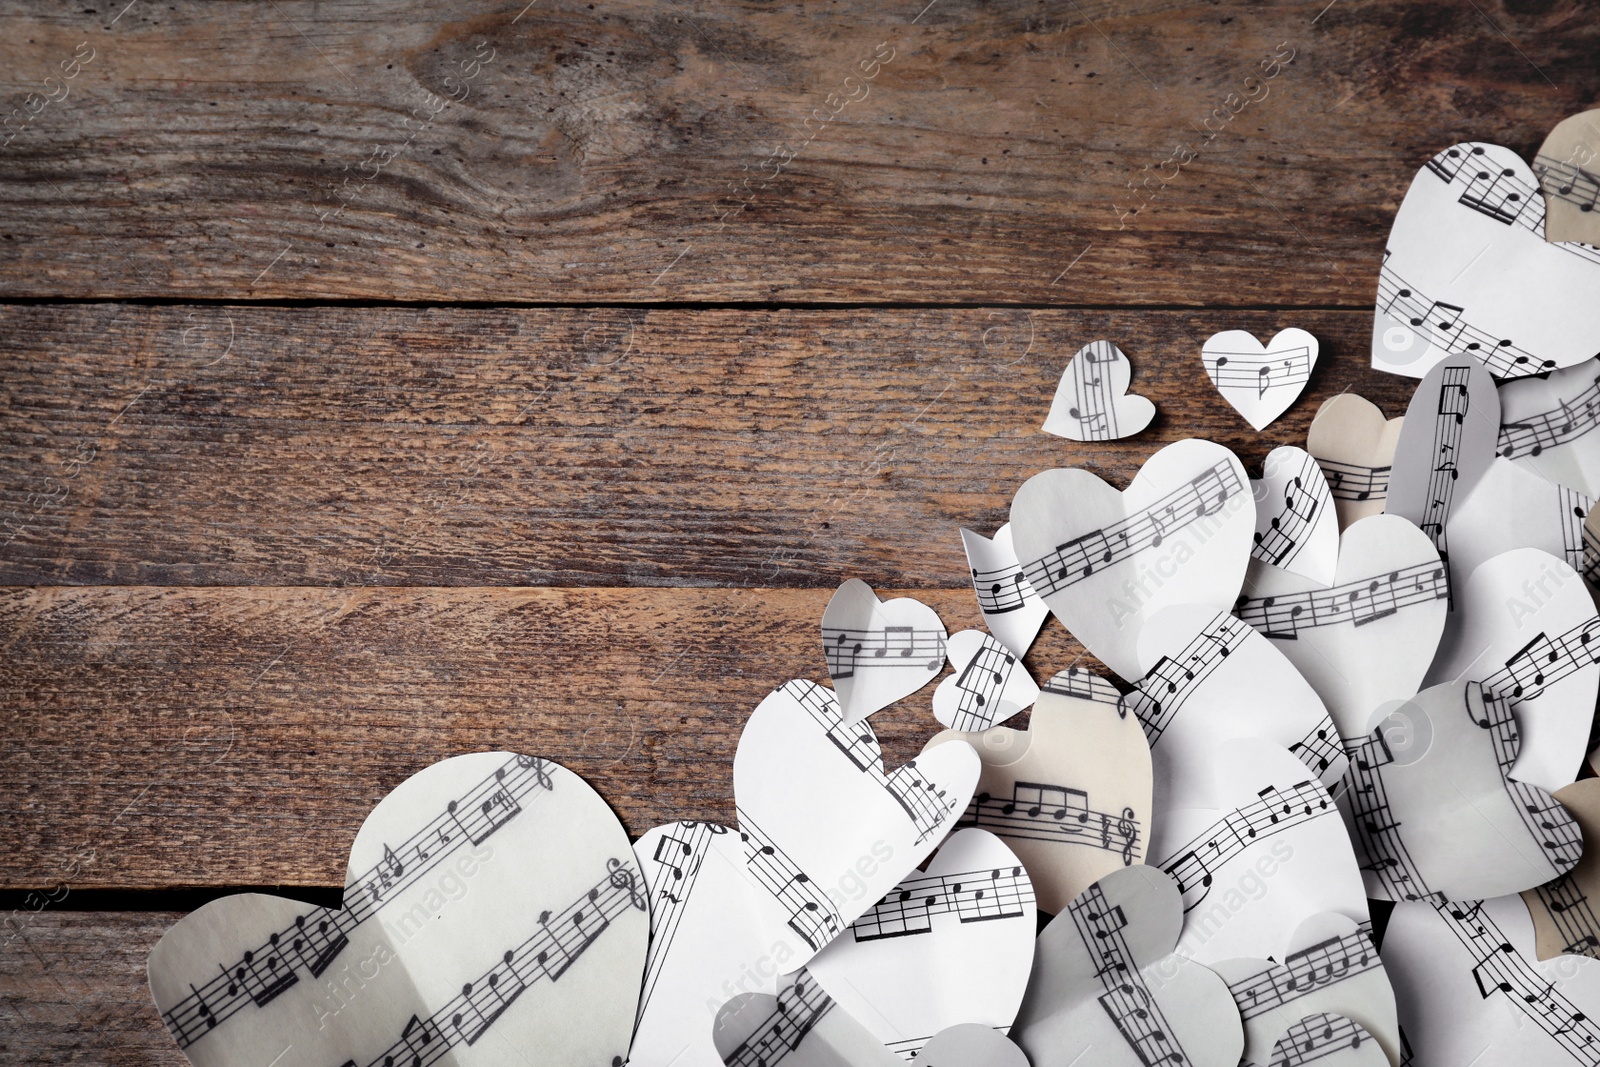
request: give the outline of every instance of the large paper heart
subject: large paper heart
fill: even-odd
[[[1454,682],[1428,688],[1393,709],[1369,736],[1351,748],[1351,766],[1337,796],[1360,858],[1370,898],[1411,901],[1436,893],[1449,900],[1474,900],[1521,891],[1550,881],[1575,866],[1584,844],[1576,822],[1547,791],[1505,777],[1519,751],[1517,720],[1506,700],[1474,682]]]
[[[1035,1067],[1067,1067],[1074,1064],[1125,1065],[1183,1064],[1187,1067],[1237,1067],[1244,1044],[1237,1010],[1222,978],[1205,967],[1173,952],[1182,922],[1180,895],[1170,879],[1152,868],[1137,865],[1110,873],[1084,891],[1039,934],[1032,977],[1012,1034]]]
[[[1600,434],[1592,433],[1600,424],[1600,360],[1592,359],[1547,375],[1508,382],[1500,387],[1501,423],[1496,447],[1498,455],[1514,461],[1550,481],[1592,497],[1600,494]]]
[[[1475,903],[1405,902],[1394,908],[1381,951],[1397,995],[1400,1023],[1411,1046],[1415,1067],[1522,1067],[1527,1064],[1590,1064],[1600,1046],[1600,962],[1574,955],[1540,962],[1533,957],[1534,935],[1528,911],[1514,895]]]
[[[351,850],[343,909],[324,909],[258,893],[224,897],[177,922],[151,951],[149,971],[152,994],[171,1033],[196,1065],[433,1063],[443,1059],[460,1065],[521,1064],[530,1048],[555,1063],[604,1065],[626,1059],[649,935],[647,896],[624,831],[604,801],[579,777],[547,760],[495,751],[446,759],[410,777],[379,803],[364,821]]]
[[[1557,485],[1510,460],[1496,457],[1463,500],[1458,498],[1446,528],[1452,588],[1459,588],[1478,567],[1493,557],[1518,548],[1536,548],[1565,560],[1575,571],[1584,568],[1584,523],[1594,504],[1590,498],[1574,490]]]
[[[1275,955],[1309,917],[1333,911],[1359,922],[1369,918],[1361,877],[1335,803],[1325,788],[1286,749],[1254,738],[1234,740],[1218,747],[1209,762],[1210,781],[1194,775],[1187,779],[1199,787],[1193,794],[1169,794],[1173,807],[1156,807],[1151,849],[1152,863],[1174,878],[1182,896],[1185,920],[1177,951],[1204,964],[1237,957],[1263,958]]]
[[[1341,393],[1321,403],[1308,430],[1306,451],[1316,458],[1328,483],[1342,530],[1361,518],[1383,512],[1394,455],[1404,421],[1402,417],[1386,421],[1380,409],[1357,394]]]
[[[1037,927],[1033,888],[1020,861],[997,836],[979,829],[963,829],[951,836],[923,871],[914,871],[812,960],[807,969],[838,1003],[895,1053],[908,1058],[948,1026],[976,1022],[1003,1032],[1011,1026],[1027,985]]]
[[[1312,334],[1298,328],[1280,330],[1265,346],[1246,330],[1229,330],[1211,336],[1202,347],[1202,360],[1208,376],[1221,395],[1255,430],[1260,431],[1275,420],[1295,402],[1309,379],[1318,355],[1318,342]]]
[[[1457,592],[1458,605],[1427,678],[1428,685],[1460,679],[1478,681],[1505,697],[1514,709],[1520,726],[1521,751],[1510,772],[1513,777],[1551,791],[1575,780],[1586,751],[1600,680],[1600,616],[1580,576],[1560,560],[1535,548],[1524,548],[1497,555],[1477,567]]]
[[[1600,155],[1600,111],[1590,110],[1564,119],[1551,130],[1536,154],[1532,170],[1539,180],[1546,208],[1546,240],[1552,242],[1584,242],[1591,245],[1600,245],[1600,170],[1595,161]]]
[[[966,807],[980,772],[979,758],[967,743],[954,743],[923,754],[890,774],[883,770],[879,745],[868,723],[846,724],[834,693],[809,681],[790,681],[766,697],[747,720],[734,760],[734,787],[747,874],[754,886],[767,943],[799,941],[791,966],[799,967],[876,903],[935,848]]]
[[[1316,690],[1344,738],[1365,736],[1372,711],[1385,702],[1415,694],[1433,656],[1445,624],[1449,588],[1447,570],[1427,537],[1407,520],[1389,514],[1360,519],[1342,534],[1334,585],[1324,587],[1302,576],[1254,563],[1234,613],[1271,641]]]
[[[1026,581],[1014,549],[1010,524],[1002,525],[991,540],[964,528],[960,531],[981,613],[991,633],[1018,657],[1026,655],[1050,609]]]
[[[1419,378],[1441,359],[1465,353],[1476,357],[1498,378],[1523,377],[1573,365],[1594,355],[1594,338],[1600,334],[1600,250],[1578,243],[1554,244],[1545,242],[1545,204],[1532,171],[1512,150],[1497,145],[1466,142],[1438,153],[1417,173],[1396,216],[1379,279],[1372,348],[1374,368]]]
[[[1144,858],[1150,830],[1151,790],[1150,752],[1138,722],[1120,707],[1118,690],[1090,673],[1073,668],[1058,674],[1041,692],[1026,732],[998,726],[978,735],[945,731],[927,741],[924,756],[951,742],[969,741],[983,762],[976,793],[958,825],[982,827],[1004,840],[1026,866],[1041,909],[1056,914],[1099,877]]]
[[[1261,479],[1251,479],[1252,494],[1256,504],[1256,529],[1251,557],[1327,584],[1332,582],[1338,555],[1339,523],[1327,482],[1316,460],[1305,450],[1292,446],[1282,446],[1267,454]]]
[[[1346,763],[1340,736],[1320,698],[1289,661],[1269,642],[1236,616],[1184,604],[1160,611],[1140,635],[1140,659],[1152,665],[1150,671],[1123,703],[1140,721],[1151,747],[1158,811],[1172,806],[1172,796],[1195,795],[1206,786],[1190,779],[1209,777],[1218,746],[1237,737],[1259,737],[1275,742],[1297,756],[1326,786],[1341,779]]]
[[[934,610],[910,597],[881,602],[866,583],[854,578],[843,583],[831,598],[822,616],[822,636],[828,669],[847,721],[856,722],[927,685],[944,667],[946,631]]]
[[[1043,428],[1045,432],[1077,441],[1108,441],[1135,435],[1147,427],[1155,415],[1155,405],[1147,398],[1128,393],[1132,370],[1130,362],[1117,346],[1108,341],[1099,340],[1090,343],[1075,354],[1062,376]]]
[[[782,1063],[784,1067],[902,1067],[903,1063],[821,988],[814,976],[803,970],[784,979],[776,993],[743,993],[729,1000],[717,1014],[713,1034],[716,1048],[726,1067],[765,1067]]]
[[[965,732],[981,731],[1009,718],[1032,704],[1039,694],[1039,689],[1017,656],[995,639],[978,631],[971,630],[952,635],[947,644],[947,651],[954,674],[940,683],[933,696],[933,711],[938,721],[952,729]]]
[[[1119,493],[1088,471],[1055,469],[1031,477],[1014,495],[1011,514],[1014,539],[1027,581],[1085,647],[1125,679],[1138,679],[1137,638],[1147,618],[1165,606],[1181,603],[1205,604],[1221,610],[1233,603],[1249,560],[1255,513],[1243,467],[1229,450],[1210,442],[1187,439],[1162,448],[1145,463],[1126,491]]]

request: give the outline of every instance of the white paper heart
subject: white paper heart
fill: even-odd
[[[1260,431],[1279,417],[1294,403],[1309,380],[1318,355],[1319,346],[1315,336],[1300,328],[1288,328],[1278,332],[1265,346],[1246,330],[1229,330],[1211,336],[1202,347],[1202,359],[1207,375],[1220,394],[1255,430]]]
[[[1532,377],[1508,382],[1500,387],[1501,423],[1496,446],[1498,456],[1512,460],[1548,480],[1592,497],[1600,493],[1600,434],[1592,433],[1600,423],[1600,360],[1594,359],[1552,372],[1546,377]]]
[[[777,994],[745,993],[732,998],[718,1013],[712,1032],[716,1048],[727,1067],[761,1067],[782,1062],[783,1067],[902,1067],[903,1062],[880,1043],[865,1027],[829,997],[812,975],[803,970],[782,980]]]
[[[1314,1061],[1321,1067],[1389,1067],[1391,1062],[1380,1045],[1367,1030],[1354,1020],[1332,1013],[1323,1013],[1306,1017],[1291,1025],[1273,1050],[1270,1062],[1271,1067],[1293,1067]]]
[[[435,1062],[443,1058],[463,1066],[521,1063],[521,1050],[537,1048],[553,1062],[601,1064],[626,1058],[649,934],[646,892],[623,829],[607,805],[582,779],[549,760],[494,752],[454,757],[426,768],[402,783],[368,814],[351,848],[343,909],[325,909],[266,895],[246,894],[215,900],[175,924],[150,953],[151,992],[172,1035],[197,1067],[248,1063]]]
[[[1048,607],[1027,582],[1013,547],[1011,528],[1008,523],[1002,525],[991,540],[964,528],[960,530],[981,613],[991,633],[1019,657],[1026,655],[1049,611]]]
[[[1089,887],[1039,934],[1033,974],[1012,1034],[1034,1067],[1065,1067],[1087,1063],[1113,1065],[1183,1064],[1187,1067],[1236,1067],[1243,1049],[1243,1033],[1236,1008],[1223,980],[1207,968],[1172,952],[1182,923],[1180,895],[1170,879],[1152,868],[1137,865],[1113,872]]]
[[[1580,576],[1558,559],[1533,547],[1506,552],[1481,563],[1457,592],[1458,605],[1426,680],[1429,685],[1460,679],[1478,681],[1507,698],[1520,724],[1521,751],[1510,775],[1552,792],[1574,781],[1584,757],[1600,684],[1600,617]]]
[[[799,967],[876,903],[935,848],[969,802],[980,771],[979,759],[967,743],[954,743],[926,753],[889,774],[883,770],[879,745],[868,723],[846,724],[832,692],[808,681],[790,681],[766,697],[747,720],[734,760],[734,787],[748,877],[754,885],[768,944],[801,938],[793,966]]]
[[[1383,513],[1394,455],[1404,422],[1403,416],[1386,421],[1380,409],[1356,394],[1342,393],[1322,402],[1308,430],[1306,451],[1316,458],[1328,483],[1342,529],[1367,516]]]
[[[1439,893],[1448,900],[1474,900],[1516,892],[1548,882],[1573,867],[1582,851],[1583,840],[1576,822],[1547,791],[1504,777],[1519,753],[1518,724],[1507,702],[1474,682],[1451,682],[1424,690],[1392,710],[1380,709],[1373,733],[1351,748],[1351,766],[1337,796],[1361,861],[1369,897],[1402,901]]]
[[[1458,498],[1446,527],[1452,588],[1460,588],[1477,568],[1495,556],[1520,548],[1537,548],[1564,560],[1575,571],[1585,567],[1584,524],[1594,502],[1589,497],[1553,483],[1510,460],[1495,457],[1464,499]]]
[[[1493,144],[1463,143],[1439,152],[1417,173],[1394,220],[1379,281],[1372,348],[1373,368],[1420,378],[1439,360],[1464,353],[1476,357],[1498,378],[1522,377],[1572,365],[1594,355],[1594,338],[1600,334],[1600,250],[1579,243],[1553,244],[1545,242],[1545,205],[1533,173],[1514,151]]]
[[[1144,858],[1150,830],[1151,766],[1149,749],[1137,720],[1122,711],[1118,692],[1102,679],[1074,668],[1060,673],[1041,691],[1026,732],[999,726],[977,735],[945,731],[930,739],[923,751],[930,754],[946,743],[969,741],[984,763],[975,796],[957,825],[985,828],[1004,840],[1026,866],[1041,909],[1058,913],[1097,878]]]
[[[1148,459],[1126,491],[1119,493],[1088,471],[1055,469],[1031,477],[1015,494],[1011,511],[1014,540],[1026,579],[1084,646],[1125,679],[1138,678],[1137,639],[1145,620],[1159,608],[1178,603],[1206,604],[1220,610],[1231,606],[1249,561],[1255,513],[1243,467],[1230,451],[1211,442],[1189,439],[1165,447]]]
[[[843,583],[831,598],[822,616],[822,637],[827,665],[847,721],[855,722],[915,692],[933,680],[944,666],[946,631],[934,610],[909,597],[880,601],[868,584],[853,578]]]
[[[1027,986],[1037,926],[1033,888],[1017,856],[996,836],[980,829],[962,829],[951,836],[923,871],[914,871],[810,962],[808,970],[835,1001],[900,1057],[910,1057],[948,1026],[976,1022],[1004,1032],[1012,1023]]]
[[[1407,520],[1387,514],[1360,519],[1342,534],[1334,585],[1324,587],[1302,576],[1254,563],[1235,613],[1273,643],[1315,689],[1344,738],[1364,737],[1372,710],[1387,701],[1408,697],[1418,689],[1442,634],[1447,610],[1448,574],[1428,538]]]
[[[1600,958],[1600,914],[1595,910],[1600,903],[1600,849],[1594,846],[1600,839],[1600,778],[1588,778],[1563,787],[1552,794],[1578,824],[1585,843],[1585,850],[1577,865],[1557,879],[1521,893],[1534,923],[1536,957],[1541,960],[1554,958],[1564,953]]]
[[[1539,181],[1546,208],[1546,240],[1550,242],[1584,242],[1591,245],[1600,245],[1600,171],[1594,162],[1600,155],[1600,111],[1591,110],[1565,118],[1550,131],[1534,158],[1533,171]]]
[[[1264,462],[1262,479],[1251,479],[1252,495],[1256,505],[1256,526],[1252,556],[1268,564],[1302,574],[1324,584],[1332,583],[1338,555],[1339,522],[1327,482],[1316,460],[1306,451],[1294,446],[1282,446],[1269,453]]]
[[[1020,1048],[997,1030],[977,1024],[967,1023],[947,1028],[928,1042],[912,1061],[912,1067],[1030,1067],[1027,1058]]]
[[[965,732],[982,731],[1013,716],[1033,703],[1039,694],[1039,689],[1018,657],[991,636],[969,629],[951,636],[947,643],[947,652],[954,674],[944,679],[935,691],[932,702],[935,718],[948,728]]]
[[[1135,435],[1147,427],[1155,416],[1155,406],[1148,398],[1128,393],[1132,370],[1130,362],[1117,346],[1106,340],[1090,342],[1076,353],[1063,373],[1043,428],[1045,432],[1077,441],[1108,441]]]
[[[1140,636],[1140,660],[1151,665],[1150,671],[1123,703],[1138,718],[1150,743],[1156,789],[1154,801],[1158,810],[1172,806],[1172,796],[1196,796],[1210,776],[1219,745],[1236,738],[1258,736],[1290,750],[1327,787],[1339,781],[1347,764],[1340,735],[1317,694],[1279,650],[1247,624],[1229,614],[1183,604],[1158,612]]]

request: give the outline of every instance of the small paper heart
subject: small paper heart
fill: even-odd
[[[967,732],[984,730],[1011,717],[1032,704],[1040,691],[1017,656],[992,637],[974,629],[954,634],[947,643],[947,651],[954,674],[941,682],[933,696],[933,709],[936,719],[948,728]]]
[[[1249,332],[1241,330],[1224,331],[1209,338],[1202,347],[1202,360],[1208,376],[1221,395],[1258,431],[1273,422],[1294,403],[1308,381],[1318,356],[1318,341],[1310,333],[1298,328],[1289,328],[1279,332],[1264,346]]]
[[[936,612],[911,597],[880,601],[868,584],[853,578],[843,583],[831,598],[823,614],[821,627],[826,662],[847,722],[856,722],[927,685],[943,668],[946,656],[946,631]]]
[[[1045,432],[1076,441],[1108,441],[1132,436],[1144,430],[1154,418],[1156,407],[1148,398],[1128,393],[1132,370],[1129,360],[1117,346],[1106,340],[1097,340],[1085,346],[1076,353],[1063,373],[1043,428]]]

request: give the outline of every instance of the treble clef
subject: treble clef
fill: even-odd
[[[546,768],[546,761],[539,757],[528,756],[518,754],[515,761],[520,769],[533,769],[535,780],[539,786],[547,790],[553,790],[553,782]]]
[[[621,860],[614,858],[607,861],[610,883],[613,888],[626,890],[632,905],[639,910],[647,911],[647,900],[639,891],[637,878],[634,871]]]
[[[1134,810],[1130,807],[1125,807],[1118,821],[1118,834],[1124,838],[1124,846],[1122,850],[1125,866],[1131,866],[1133,862],[1133,856],[1137,835],[1137,827]]]

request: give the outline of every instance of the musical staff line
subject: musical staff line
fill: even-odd
[[[1346,787],[1344,794],[1351,803],[1355,845],[1369,859],[1360,869],[1372,872],[1393,900],[1417,900],[1433,895],[1410,856],[1400,832],[1401,823],[1392,818],[1381,769],[1394,761],[1380,728],[1354,746],[1350,753],[1350,763],[1343,781]]]
[[[1519,702],[1538,697],[1546,687],[1562,680],[1583,668],[1600,662],[1600,618],[1591,618],[1551,640],[1543,630],[1509,658],[1499,670],[1481,681],[1483,686],[1511,702]]]
[[[1253,844],[1321,816],[1331,808],[1331,800],[1319,783],[1309,780],[1297,784],[1284,791],[1270,786],[1260,791],[1257,801],[1235,810],[1182,846],[1161,868],[1178,883],[1186,914],[1203,901],[1209,893],[1214,877],[1213,865],[1221,866]]]
[[[1537,457],[1545,450],[1581,439],[1600,424],[1600,375],[1596,375],[1594,381],[1577,396],[1559,403],[1557,407],[1502,425],[1497,440],[1497,454],[1505,458],[1513,458],[1519,455]]]
[[[1328,939],[1288,955],[1281,967],[1273,967],[1239,981],[1228,988],[1244,1020],[1252,1019],[1320,990],[1382,967],[1382,961],[1373,941],[1371,921],[1366,921],[1348,935]]]
[[[668,833],[660,835],[651,860],[660,871],[673,874],[670,882],[645,880],[645,886],[652,887],[650,909],[652,925],[649,959],[636,1018],[642,1019],[661,971],[668,956],[686,905],[714,839],[729,832],[726,827],[711,823],[685,820],[678,823],[679,835]]]
[[[1443,562],[1426,562],[1326,589],[1269,597],[1253,598],[1241,595],[1233,613],[1267,637],[1282,640],[1296,640],[1300,630],[1346,623],[1359,627],[1393,615],[1408,607],[1448,598],[1449,580]]]
[[[925,630],[907,626],[885,626],[879,629],[823,628],[824,650],[830,677],[836,680],[853,676],[858,669],[897,667],[920,661],[928,671],[935,672],[942,668],[946,654],[946,636],[943,630]]]
[[[1005,614],[1023,608],[1036,594],[1023,575],[1022,567],[1020,563],[992,570],[972,569],[974,589],[982,612],[989,615]]]
[[[1221,664],[1239,647],[1252,631],[1246,623],[1223,612],[1209,622],[1174,658],[1161,656],[1134,690],[1123,697],[1124,705],[1135,714],[1151,746],[1156,744],[1188,699]]]
[[[1316,458],[1335,500],[1353,501],[1382,500],[1386,498],[1392,466],[1371,467],[1329,459]]]
[[[807,971],[802,970],[797,976],[793,985],[778,992],[774,1011],[761,1022],[752,1034],[724,1057],[725,1067],[775,1067],[796,1050],[815,1027],[836,1004]]]
[[[1556,928],[1563,942],[1563,952],[1600,958],[1600,921],[1586,895],[1577,885],[1569,871],[1549,883],[1536,887],[1534,891]]]
[[[1275,352],[1249,351],[1227,352],[1203,350],[1202,360],[1213,385],[1218,388],[1254,388],[1261,399],[1271,389],[1283,387],[1299,388],[1310,378],[1311,356],[1309,346],[1297,346]]]
[[[1594,179],[1578,168],[1569,182],[1558,176],[1567,172],[1562,165],[1552,168],[1547,161],[1541,173],[1540,162],[1550,157],[1536,156],[1533,182],[1528,181],[1520,170],[1489,159],[1485,145],[1469,144],[1464,155],[1458,146],[1440,152],[1428,162],[1427,169],[1451,186],[1463,181],[1458,203],[1502,224],[1519,227],[1545,241],[1545,206],[1541,193],[1545,174],[1557,173],[1555,188],[1568,190],[1561,197],[1571,199],[1581,178]],[[1550,242],[1551,246],[1600,264],[1600,250],[1577,242]],[[1582,209],[1584,200],[1573,199]]]
[[[744,810],[737,809],[741,840],[744,844],[746,869],[756,881],[790,916],[786,924],[816,952],[844,929],[842,916],[823,890],[755,824]]]
[[[974,797],[957,823],[956,828],[975,827],[987,829],[1003,839],[1043,841],[1062,845],[1082,845],[1122,854],[1126,866],[1132,864],[1142,851],[1140,826],[1132,808],[1126,806],[1118,815],[1090,808],[1087,792],[1080,789],[1045,783],[1015,782],[1010,800],[981,793]]]
[[[1096,972],[1105,991],[1097,999],[1124,1039],[1144,1065],[1189,1063],[1188,1056],[1172,1036],[1173,1032],[1135,963],[1123,933],[1128,921],[1120,906],[1109,905],[1099,884],[1095,882],[1068,907],[1072,920],[1082,942],[1097,963]]]
[[[1552,795],[1508,776],[1518,754],[1520,743],[1518,727],[1509,697],[1480,683],[1470,682],[1465,688],[1464,702],[1466,712],[1479,727],[1490,731],[1498,763],[1517,812],[1533,839],[1541,845],[1555,868],[1563,872],[1576,864],[1583,851],[1583,838],[1577,823]],[[1476,707],[1482,707],[1483,718],[1478,717]],[[1600,628],[1600,619],[1592,623]]]
[[[1303,550],[1321,504],[1317,496],[1309,487],[1315,483],[1314,473],[1321,473],[1316,460],[1308,454],[1304,457],[1300,471],[1293,477],[1285,488],[1281,511],[1271,519],[1267,529],[1255,532],[1251,556],[1273,566],[1287,567]]]
[[[1442,560],[1448,561],[1446,526],[1450,515],[1455,484],[1458,479],[1458,453],[1465,417],[1470,408],[1469,384],[1470,366],[1448,367],[1444,368],[1437,406],[1434,440],[1435,464],[1429,473],[1428,498],[1419,527],[1429,537]]]
[[[986,729],[995,720],[1000,699],[1018,663],[1018,658],[992,637],[984,634],[977,652],[957,676],[955,686],[958,693],[957,708],[952,718],[951,729],[968,732]]]
[[[1376,1041],[1362,1026],[1347,1017],[1333,1013],[1320,1013],[1303,1017],[1287,1028],[1276,1044],[1270,1067],[1302,1067],[1345,1051],[1359,1048],[1364,1041]]]
[[[1041,691],[1120,707],[1123,696],[1119,690],[1107,680],[1085,669],[1073,667],[1058,672],[1042,687]]]
[[[1464,320],[1464,308],[1433,299],[1419,292],[1389,266],[1387,252],[1378,282],[1378,307],[1380,311],[1406,320],[1414,327],[1425,327],[1433,345],[1445,351],[1447,358],[1465,354],[1471,355],[1484,365],[1495,378],[1503,380],[1547,372],[1555,367],[1554,360],[1539,360],[1509,339],[1498,339]]]
[[[1115,407],[1116,397],[1109,369],[1118,361],[1120,353],[1108,340],[1097,340],[1080,350],[1070,364],[1077,403],[1069,409],[1069,415],[1080,424],[1086,441],[1109,441],[1119,438]]]
[[[1321,723],[1310,730],[1304,738],[1288,746],[1288,750],[1319,776],[1335,763],[1346,756],[1342,738],[1330,715],[1326,715]]]
[[[1532,169],[1545,196],[1569,202],[1585,213],[1593,211],[1600,200],[1600,177],[1586,170],[1575,162],[1544,154],[1540,154],[1535,157]]]
[[[1021,866],[1008,868],[906,879],[851,925],[850,930],[856,942],[886,939],[930,933],[934,915],[954,914],[962,924],[1023,917],[1035,898],[1030,880]]]

